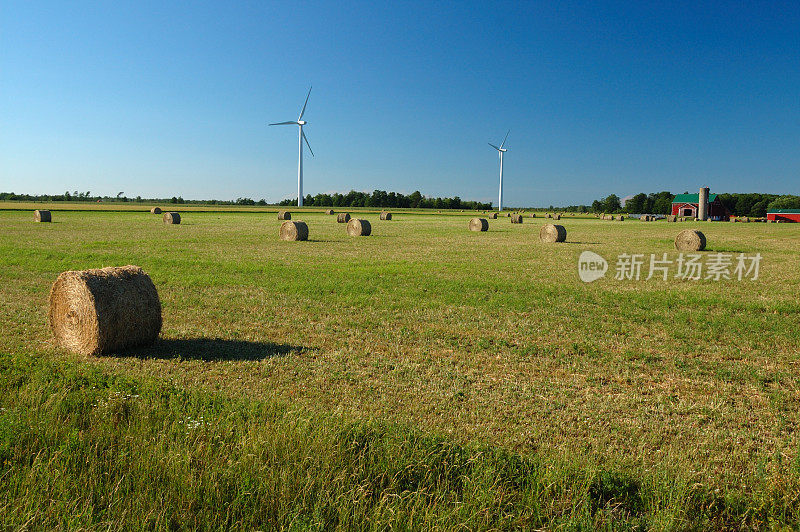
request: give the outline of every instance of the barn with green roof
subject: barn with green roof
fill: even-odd
[[[679,194],[674,197],[672,204],[672,215],[684,217],[690,217],[694,218],[698,216],[699,202],[699,193],[693,194]],[[708,200],[707,211],[709,220],[728,220],[730,217],[730,213],[720,200],[718,194],[708,194]]]

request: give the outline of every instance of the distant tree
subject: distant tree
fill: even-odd
[[[771,201],[770,202],[767,207],[768,210],[785,209],[800,209],[800,196],[788,195],[783,195]]]

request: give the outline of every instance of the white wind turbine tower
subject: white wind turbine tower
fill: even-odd
[[[503,147],[506,140],[510,132],[509,129],[503,141],[499,147],[493,144],[489,143],[488,144],[498,151],[499,155],[500,163],[500,174],[499,193],[498,210],[502,212],[503,206],[503,157],[504,153],[508,150]]]
[[[269,124],[270,126],[277,125],[299,125],[299,134],[298,138],[299,146],[298,171],[298,206],[303,207],[303,143],[304,139],[312,156],[314,155],[307,138],[303,131],[303,126],[308,124],[308,122],[302,120],[305,112],[309,97],[310,97],[311,87],[310,87],[306,98],[297,121],[289,121]]]

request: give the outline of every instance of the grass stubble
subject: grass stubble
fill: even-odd
[[[488,233],[466,232],[466,216],[396,214],[391,224],[365,213],[374,228],[370,239],[349,239],[343,227],[320,212],[302,212],[310,230],[309,242],[281,242],[274,213],[187,212],[180,226],[166,226],[147,212],[59,212],[53,224],[32,224],[29,211],[1,211],[0,216],[0,308],[3,332],[0,342],[0,526],[7,528],[414,528],[759,528],[798,524],[800,461],[798,454],[798,305],[800,227],[790,224],[607,224],[594,219],[562,218],[568,242],[553,247],[538,242],[539,224],[492,220]],[[47,293],[58,272],[136,263],[155,281],[164,311],[163,339],[155,346],[97,358],[69,354],[54,347],[47,324]],[[761,253],[763,261],[758,281],[613,280],[614,264],[620,252],[677,256],[672,244],[677,229],[703,228],[710,253]],[[577,278],[577,256],[588,248],[611,263],[606,278],[586,285]]]

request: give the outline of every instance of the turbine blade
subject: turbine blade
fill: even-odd
[[[314,154],[313,151],[310,146],[309,142],[304,132],[302,132],[302,136],[305,141],[308,148],[313,158]]]
[[[499,151],[500,151],[500,148],[491,143],[487,143],[495,149]]]
[[[298,121],[302,120],[302,118],[306,109],[311,90],[312,87],[310,87],[306,98],[300,114],[298,120]]]
[[[273,123],[268,124],[269,126],[280,125],[297,125],[299,124],[295,121],[285,121],[287,122]]]
[[[510,132],[510,129],[509,129],[503,141],[500,146],[500,148],[503,148],[504,145]]]

